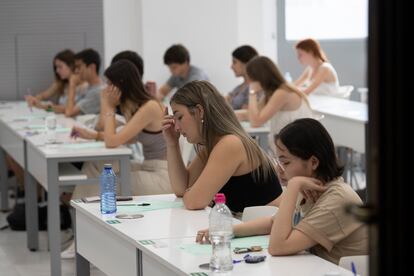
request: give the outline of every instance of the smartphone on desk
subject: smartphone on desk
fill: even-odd
[[[85,203],[93,203],[100,202],[100,197],[98,196],[93,196],[91,197],[86,197],[82,198],[82,201]],[[133,200],[133,197],[131,196],[116,196],[116,200],[119,201],[129,201]]]

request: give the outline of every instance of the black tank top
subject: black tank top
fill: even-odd
[[[226,204],[232,212],[243,212],[245,207],[266,205],[278,197],[283,192],[275,172],[272,171],[266,182],[256,182],[254,179],[253,172],[238,176],[232,176],[228,181],[221,189],[218,193],[224,193],[226,198]]]

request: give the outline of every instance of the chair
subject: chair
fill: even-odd
[[[361,276],[367,276],[369,275],[368,266],[368,260],[369,256],[367,255],[359,255],[357,256],[350,256],[342,257],[339,262],[339,266],[351,271],[352,271],[352,267],[351,263],[353,262],[354,263],[357,274]]]
[[[340,86],[339,89],[338,97],[341,98],[349,99],[351,94],[354,89],[354,86],[352,85],[343,85],[345,86]]]
[[[272,216],[275,215],[278,210],[278,208],[274,206],[270,206],[266,205],[268,206],[253,206],[244,208],[242,218],[241,220],[244,222],[248,221],[253,220],[260,217]]]

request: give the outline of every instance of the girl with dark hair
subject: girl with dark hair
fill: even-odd
[[[73,128],[72,135],[87,139],[104,140],[106,147],[112,148],[125,144],[140,142],[143,146],[144,162],[140,165],[134,161],[131,165],[131,172],[132,190],[134,195],[141,195],[170,193],[171,190],[168,179],[166,156],[166,148],[161,129],[161,122],[163,118],[164,106],[146,91],[143,84],[136,66],[128,60],[121,60],[112,64],[104,73],[107,79],[107,87],[101,92],[101,114],[104,124],[104,131],[99,131],[77,127]],[[73,198],[95,195],[99,194],[99,186],[83,185],[76,187]],[[82,169],[89,175],[100,175],[102,164],[89,163]],[[115,111],[118,104],[126,121],[125,125],[117,132],[116,128]],[[113,167],[117,170],[117,164]]]
[[[249,85],[247,81],[246,64],[253,58],[258,55],[257,51],[252,47],[248,45],[244,45],[235,49],[232,53],[232,62],[231,69],[233,70],[236,77],[242,77],[244,82],[235,87],[226,97],[226,99],[230,104],[234,110],[242,109],[246,109],[248,104],[248,99]]]
[[[25,98],[29,106],[32,106],[43,109],[50,109],[57,113],[64,113],[67,97],[69,79],[74,72],[75,66],[75,55],[73,51],[66,49],[56,54],[53,60],[53,68],[55,76],[55,81],[44,91],[40,93],[35,96],[30,95],[26,95]],[[82,97],[81,92],[83,85],[79,85],[77,89],[77,95],[76,100],[78,100]],[[53,103],[41,103],[46,100],[51,100]]]
[[[167,153],[168,167],[171,185],[174,192],[177,196],[182,197],[186,208],[191,209],[203,209],[211,203],[215,194],[219,192],[226,194],[227,204],[232,212],[238,215],[243,212],[244,208],[250,206],[273,204],[272,201],[279,197],[282,191],[277,179],[275,169],[272,162],[251,137],[246,133],[237,119],[233,111],[224,98],[213,85],[206,81],[193,81],[180,88],[171,99],[171,107],[174,115],[167,115],[163,122],[164,135],[167,146]],[[178,140],[181,134],[186,137],[187,141],[195,146],[196,156],[189,166],[185,166],[182,158]]]
[[[334,146],[331,138],[326,130],[316,119],[300,119],[283,128],[275,138],[278,174],[281,184],[288,186],[282,197],[278,211],[273,217],[261,218],[234,226],[234,236],[270,235],[268,251],[273,256],[290,255],[306,250],[334,263],[338,263],[342,256],[363,255],[368,254],[368,234],[366,225],[356,221],[353,217],[345,212],[345,206],[362,204],[361,199],[341,177],[343,169],[337,162]],[[202,230],[197,238],[197,242],[204,242],[208,237],[208,230]],[[316,201],[303,198],[301,192],[312,193]]]
[[[295,46],[299,62],[306,67],[306,68],[300,77],[293,83],[298,87],[306,94],[312,93],[333,96],[341,96],[342,93],[339,84],[337,73],[333,66],[329,62],[318,41],[311,39],[305,39],[298,42]]]

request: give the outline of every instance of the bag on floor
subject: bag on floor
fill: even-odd
[[[25,210],[25,203],[19,203],[14,206],[12,211],[6,218],[11,229],[17,231],[26,231]],[[60,205],[60,214],[61,230],[65,230],[71,227],[71,218],[70,214],[69,209],[66,205]],[[38,206],[38,217],[39,221],[38,222],[40,231],[47,230],[47,205],[39,203]]]

